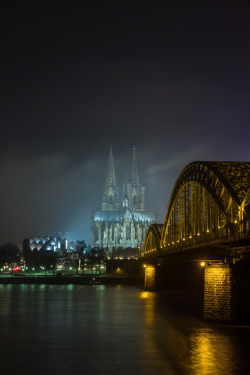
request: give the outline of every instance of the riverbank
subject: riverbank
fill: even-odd
[[[69,284],[84,285],[119,285],[117,284],[124,285],[139,285],[143,286],[143,280],[140,278],[129,277],[109,276],[88,275],[86,276],[75,276],[57,275],[55,276],[22,276],[4,277],[0,277],[0,284],[49,284],[56,285],[54,284],[65,285]]]

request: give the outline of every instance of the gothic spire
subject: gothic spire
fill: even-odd
[[[129,183],[126,175],[125,174],[123,189],[123,207],[127,207],[128,209],[129,205],[129,191],[128,193],[129,187]]]
[[[102,211],[115,211],[119,210],[119,208],[118,189],[116,185],[116,181],[114,165],[112,149],[110,145],[109,156],[108,169],[107,173],[106,180],[104,187],[102,203],[101,207]]]
[[[110,146],[109,155],[109,159],[107,175],[106,180],[106,185],[111,186],[112,186],[116,185],[116,181],[114,165],[112,149],[112,146]]]
[[[139,179],[137,166],[136,155],[136,149],[134,145],[133,150],[132,161],[132,165],[130,177],[130,181],[133,187],[134,186],[138,186],[139,184]]]

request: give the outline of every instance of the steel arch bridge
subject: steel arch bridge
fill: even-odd
[[[196,161],[187,165],[181,173],[176,182],[170,198],[164,222],[164,224],[156,224],[149,226],[144,243],[143,255],[149,255],[158,253],[169,253],[186,250],[192,248],[214,243],[235,241],[241,238],[246,238],[250,236],[250,162],[214,162]]]

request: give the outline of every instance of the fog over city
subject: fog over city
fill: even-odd
[[[159,222],[163,222],[169,198],[177,177],[188,163],[196,160],[249,161],[250,75],[250,3],[246,1],[195,1],[118,3],[97,1],[86,6],[82,1],[64,1],[50,3],[38,1],[31,4],[20,2],[6,2],[2,7],[1,109],[0,166],[1,225],[0,230],[0,244],[7,242],[21,243],[24,238],[69,233],[69,240],[85,240],[88,244],[92,210],[99,209],[108,166],[109,148],[112,144],[117,181],[122,199],[122,181],[131,168],[132,150],[135,144],[140,181],[146,188],[146,209],[158,211]]]

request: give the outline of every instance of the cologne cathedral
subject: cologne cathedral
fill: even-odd
[[[136,158],[136,151],[135,147],[133,148],[132,159],[132,163],[130,173],[124,180],[122,201],[120,201],[119,192],[116,180],[112,148],[110,146],[108,167],[106,179],[104,186],[101,206],[99,211],[94,211],[93,214],[90,235],[90,246],[107,249],[110,253],[114,250],[129,248],[135,248],[140,249],[143,245],[145,236],[149,225],[156,222],[156,212],[145,211],[145,188],[140,184]]]

